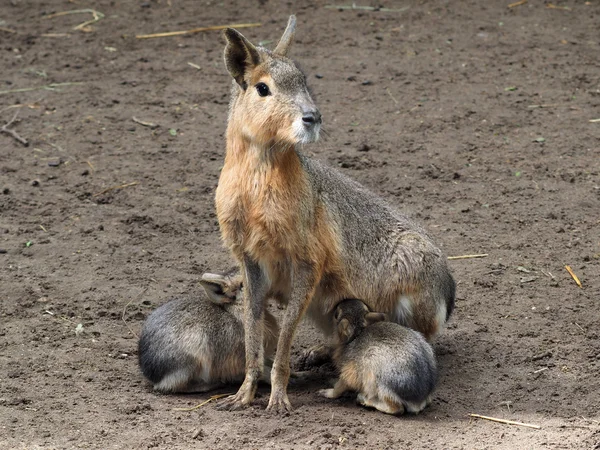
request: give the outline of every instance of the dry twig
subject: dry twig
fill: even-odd
[[[17,31],[4,27],[0,27],[0,31],[7,32],[7,33],[16,34],[17,32]]]
[[[164,37],[168,37],[185,35],[197,33],[207,31],[220,30],[228,28],[241,28],[258,27],[263,25],[260,23],[246,23],[244,24],[239,24],[223,25],[204,27],[187,30],[179,31],[158,33],[152,34],[140,35],[136,35],[136,39],[146,39]]]
[[[569,265],[565,265],[564,267],[574,280],[579,287],[582,288],[582,285],[576,274],[573,271]]]
[[[386,88],[386,91],[387,93],[394,102],[395,104],[399,104],[398,100],[393,96],[389,89],[390,88]]]
[[[536,429],[540,429],[542,427],[538,425],[537,425],[519,422],[508,420],[502,419],[476,414],[467,414],[471,417],[483,419],[500,423],[507,424],[522,426]]]
[[[542,270],[540,271],[549,277],[554,280],[556,279],[555,277],[551,272],[543,270],[544,269],[540,269]]]
[[[551,357],[553,353],[551,352],[553,351],[549,350],[535,355],[530,358],[530,361],[535,361],[540,360],[547,357]]]
[[[364,10],[369,11],[390,12],[403,12],[409,9],[409,6],[406,7],[394,9],[377,7],[356,5],[354,2],[350,5],[325,5],[325,8],[329,9],[346,10]]]
[[[208,403],[217,399],[231,395],[233,394],[231,393],[227,393],[225,394],[217,394],[212,396],[206,400],[199,404],[193,407],[187,408],[173,408],[174,411],[183,411],[187,412],[196,410]]]
[[[35,87],[21,88],[9,90],[0,91],[0,95],[3,95],[13,93],[27,92],[31,91],[40,90],[54,90],[57,88],[65,86],[84,84],[81,82],[66,82],[64,83],[53,83],[46,85]]]
[[[92,14],[93,18],[92,20],[86,21],[78,25],[73,28],[75,30],[79,30],[86,31],[83,29],[90,25],[99,21],[105,17],[103,13],[92,9],[83,9],[79,10],[75,10],[59,12],[54,14],[49,15],[44,17],[44,19],[50,19],[56,17],[73,14],[89,13]]]
[[[486,257],[489,255],[487,254],[473,254],[469,255],[451,256],[446,259],[451,260],[456,260],[464,259],[481,258]]]
[[[541,104],[537,105],[537,104],[535,105],[530,105],[527,107],[532,109],[541,108],[547,108],[563,106],[564,105],[558,104]]]
[[[598,123],[600,122],[600,118],[596,119],[590,119],[589,122],[594,123]]]
[[[139,337],[132,329],[127,322],[125,318],[126,311],[129,305],[133,302],[139,300],[139,298],[145,294],[148,289],[149,288],[145,288],[139,295],[132,299],[124,306],[122,314],[122,320],[125,324],[129,331],[137,338],[139,338]]]
[[[140,183],[136,181],[120,185],[113,186],[103,190],[97,193],[93,194],[93,197],[96,197],[106,193],[112,190],[125,188],[126,187],[134,186]]]
[[[523,5],[523,4],[527,3],[528,0],[521,0],[516,2],[515,2],[508,5],[508,8],[512,8]]]
[[[9,129],[9,126],[13,124],[15,121],[18,115],[18,111],[17,111],[11,120],[5,124],[5,125],[0,128],[0,133],[3,133],[8,135],[12,137],[19,142],[25,146],[29,146],[29,142],[24,138],[20,136],[17,132],[11,129]]]
[[[131,118],[134,122],[143,126],[148,127],[152,129],[154,129],[158,128],[159,125],[149,122],[141,121],[143,120],[137,119],[135,116]]]
[[[39,35],[42,37],[47,37],[51,38],[60,37],[70,37],[70,34],[68,33],[46,33]]]
[[[558,6],[551,3],[548,3],[546,6],[547,8],[552,9],[556,9],[570,11],[571,9],[570,7],[564,6]]]

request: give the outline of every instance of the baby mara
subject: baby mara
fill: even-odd
[[[224,274],[205,273],[200,280],[208,298],[193,298],[172,300],[161,306],[151,313],[144,324],[140,337],[138,350],[139,364],[143,374],[153,383],[156,391],[170,393],[204,392],[228,384],[235,383],[240,384],[244,378],[245,362],[244,330],[243,325],[242,278],[237,269]],[[266,362],[263,381],[269,382],[270,368],[269,364],[274,354],[279,330],[276,320],[267,309],[264,318],[265,324],[264,343]]]
[[[346,390],[358,391],[357,402],[362,405],[375,408],[385,413],[397,415],[407,412],[418,413],[428,405],[437,380],[437,370],[434,352],[431,346],[419,332],[394,323],[384,321],[386,317],[383,313],[370,312],[368,307],[360,300],[350,299],[341,301],[336,307],[333,318],[334,334],[333,360],[339,372],[339,378],[333,388],[319,391],[322,396],[329,398],[339,398]]]

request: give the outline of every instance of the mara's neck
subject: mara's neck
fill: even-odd
[[[229,125],[227,131],[225,165],[243,165],[249,168],[263,169],[274,168],[283,165],[287,165],[293,160],[299,163],[298,154],[297,156],[295,145],[271,140],[262,140],[254,139],[247,134],[240,130],[242,128]]]

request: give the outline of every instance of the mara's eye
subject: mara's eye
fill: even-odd
[[[261,97],[265,97],[271,94],[268,86],[265,83],[261,82],[255,85],[256,88],[258,93]]]

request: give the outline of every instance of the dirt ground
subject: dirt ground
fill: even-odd
[[[10,127],[30,143],[25,147],[9,134],[0,133],[0,448],[371,448],[600,449],[600,122],[600,3],[569,0],[552,5],[536,0],[508,9],[508,1],[430,1],[382,2],[390,11],[328,9],[325,2],[137,0],[133,2],[70,0],[37,1],[7,0],[0,2],[0,124],[19,116]],[[270,391],[263,386],[255,405],[241,412],[218,412],[211,403],[190,412],[173,410],[198,405],[208,395],[168,396],[155,395],[137,368],[137,335],[148,312],[172,297],[201,295],[200,276],[204,271],[225,269],[233,263],[221,244],[212,201],[222,163],[230,81],[222,62],[223,39],[217,31],[141,41],[134,35],[222,24],[262,22],[263,26],[242,30],[251,40],[273,46],[291,12],[298,15],[297,39],[292,54],[307,72],[329,136],[304,150],[364,184],[428,227],[448,256],[487,253],[488,257],[450,261],[458,286],[457,308],[446,330],[435,342],[441,374],[433,404],[419,416],[392,417],[356,406],[351,396],[335,401],[320,398],[315,392],[329,383],[328,367],[318,369],[312,381],[289,389],[295,412],[280,418],[264,411]],[[306,323],[298,334],[293,358],[321,337]],[[72,29],[92,14],[50,15],[93,7],[105,16],[82,31]],[[469,412],[535,424],[540,430],[468,418]],[[564,266],[568,264],[583,283],[579,289]],[[26,89],[67,82],[49,89]]]

